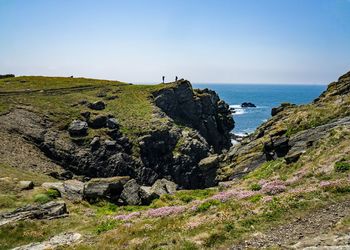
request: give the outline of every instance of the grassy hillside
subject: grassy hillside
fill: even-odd
[[[164,195],[154,201],[148,206],[127,206],[119,207],[106,201],[92,205],[85,202],[67,203],[70,213],[69,217],[56,220],[26,221],[0,227],[0,249],[7,249],[32,242],[42,241],[62,232],[79,232],[83,234],[83,241],[67,249],[200,249],[255,248],[268,247],[274,249],[290,247],[296,244],[309,244],[316,236],[321,237],[319,242],[313,245],[326,244],[322,237],[332,237],[333,241],[340,235],[350,234],[350,126],[341,126],[333,129],[325,136],[307,149],[297,162],[289,164],[282,158],[266,162],[242,178],[222,183],[217,187],[201,190],[187,190],[179,191],[174,195]],[[114,115],[120,122],[124,132],[132,139],[146,131],[166,124],[166,119],[154,118],[154,107],[150,98],[151,92],[172,85],[129,85],[124,83],[85,79],[25,77],[0,80],[1,95],[0,106],[3,113],[19,105],[44,114],[56,123],[57,128],[64,128],[69,121],[80,116],[80,112],[85,111],[86,107],[77,103],[82,100],[94,101],[103,99],[108,106],[103,112]],[[241,158],[243,159],[262,147],[262,142],[267,141],[270,135],[283,130],[290,136],[304,129],[327,123],[331,119],[348,116],[350,97],[346,94],[331,95],[335,88],[332,84],[328,93],[316,103],[287,109],[260,127],[270,132],[256,140],[256,144]],[[16,183],[20,180],[31,179],[38,184],[51,179],[47,176],[0,164],[0,210],[5,211],[29,203],[40,203],[46,200],[61,199],[39,188],[29,191],[19,191]],[[225,166],[229,172],[236,166]],[[39,91],[28,92],[28,88]]]
[[[115,116],[121,125],[121,130],[131,139],[135,139],[138,135],[146,133],[154,128],[160,128],[166,120],[158,119],[154,119],[154,106],[151,101],[151,93],[162,88],[168,88],[173,84],[146,85],[132,85],[116,81],[98,80],[94,79],[80,78],[46,77],[36,76],[25,76],[12,78],[0,79],[0,113],[4,113],[16,107],[26,108],[47,116],[50,120],[54,122],[54,126],[59,129],[66,128],[73,119],[81,119],[80,113],[89,109],[80,103],[83,101],[94,102],[102,99],[107,105],[105,110],[91,113],[93,114],[109,114]],[[94,136],[96,131],[91,131],[90,137]],[[98,133],[104,133],[100,129]]]

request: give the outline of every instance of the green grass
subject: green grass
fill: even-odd
[[[153,114],[155,109],[152,99],[152,93],[161,89],[167,88],[171,88],[173,84],[145,85],[131,85],[116,81],[111,81],[94,79],[80,78],[48,77],[38,77],[26,76],[4,79],[0,79],[0,92],[22,91],[23,93],[1,96],[0,103],[0,113],[7,112],[16,107],[21,106],[29,107],[32,110],[48,117],[56,128],[60,130],[65,130],[73,119],[82,119],[80,113],[84,111],[90,111],[95,114],[109,114],[116,117],[121,126],[121,131],[136,145],[138,145],[138,138],[143,135],[155,130],[166,129],[167,118],[155,118]],[[99,100],[103,100],[107,105],[105,110],[99,111],[91,111],[86,106],[77,104],[83,100],[93,102]],[[96,130],[90,129],[87,137],[75,139],[87,144],[95,135],[107,137],[105,130],[101,129]],[[43,90],[38,92],[25,93],[27,89],[34,90]],[[138,155],[138,147],[134,147],[135,154]],[[100,97],[102,92],[104,97]],[[111,99],[108,97],[115,97]]]
[[[345,172],[350,170],[350,163],[345,161],[338,161],[340,162],[336,162],[335,165],[335,171],[338,172]]]

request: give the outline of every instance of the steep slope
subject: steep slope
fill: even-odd
[[[158,179],[165,177],[174,181],[184,188],[202,187],[215,185],[215,174],[217,165],[213,165],[210,169],[199,166],[201,160],[230,146],[229,133],[233,126],[233,120],[225,103],[212,91],[194,91],[188,81],[181,80],[175,83],[156,85],[132,85],[119,82],[79,78],[15,77],[0,80],[1,99],[0,109],[3,113],[0,117],[0,126],[5,138],[8,134],[23,141],[23,145],[34,145],[53,162],[46,165],[59,165],[61,170],[52,170],[51,175],[69,179],[74,175],[82,175],[88,177],[105,177],[127,175],[135,179],[141,184],[151,185]],[[171,107],[174,103],[181,105],[193,105],[192,111],[197,113],[191,120],[187,118],[192,114],[184,112],[172,116],[166,106]],[[4,162],[12,164],[5,148],[2,153]],[[169,91],[176,94],[168,97]],[[175,106],[176,111],[183,108]]]
[[[313,103],[299,106],[287,104],[283,104],[272,112],[274,116],[268,121],[260,126],[254,133],[241,144],[231,148],[226,156],[224,165],[220,172],[221,179],[232,179],[246,174],[255,169],[265,162],[278,159],[285,159],[285,164],[289,164],[298,163],[299,158],[312,149],[320,147],[318,143],[321,139],[326,138],[336,131],[348,128],[350,124],[350,99],[349,95],[350,85],[350,72],[339,78],[337,82],[331,83],[326,91],[319,96]]]

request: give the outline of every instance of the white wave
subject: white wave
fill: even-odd
[[[241,144],[239,142],[233,139],[231,139],[232,146],[233,145]]]
[[[232,114],[235,115],[241,115],[247,112],[239,105],[229,105],[229,107],[234,109],[236,111]]]
[[[248,135],[250,133],[242,132],[238,132],[240,133],[235,133],[233,134],[239,137],[244,137]]]

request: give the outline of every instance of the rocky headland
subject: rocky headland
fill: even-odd
[[[249,136],[240,138],[238,143],[232,145],[234,122],[230,108],[214,91],[207,89],[193,89],[189,81],[182,80],[172,83],[153,85],[132,85],[120,82],[80,78],[23,77],[7,76],[0,80],[0,245],[5,248],[31,249],[38,246],[43,247],[77,249],[164,249],[204,249],[221,248],[225,249],[270,248],[311,249],[307,247],[348,247],[349,223],[348,204],[350,192],[350,110],[350,71],[334,82],[312,103],[301,106],[285,103],[271,111],[272,117]],[[14,235],[10,239],[5,234]]]

